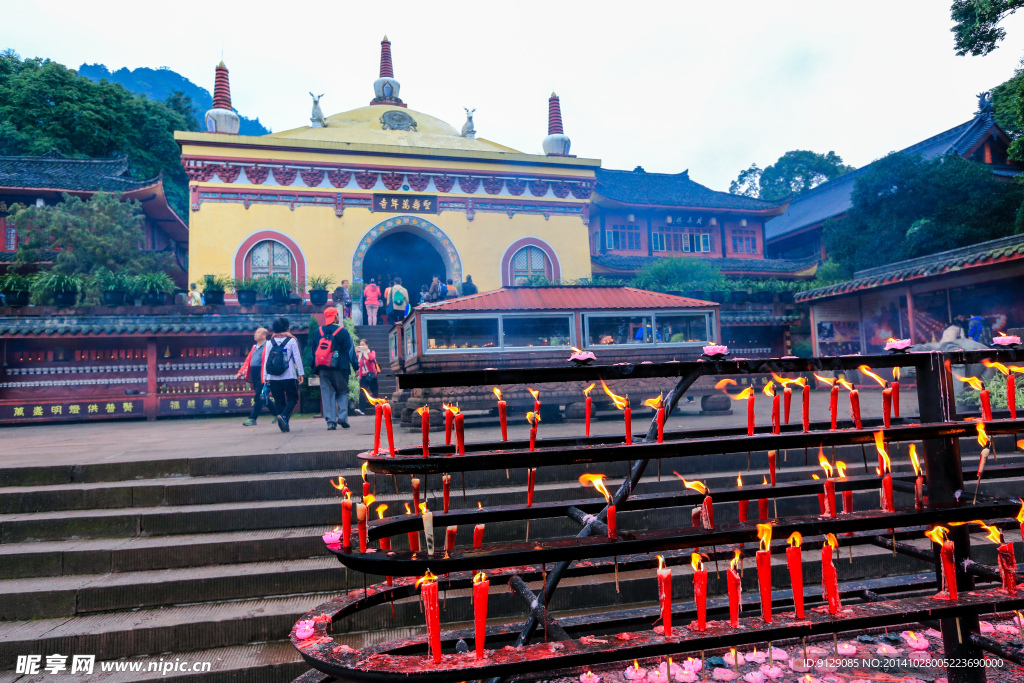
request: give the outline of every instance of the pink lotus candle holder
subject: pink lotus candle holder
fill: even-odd
[[[313,636],[315,631],[315,622],[312,620],[303,620],[296,623],[295,637],[300,640],[305,640]]]
[[[911,339],[890,339],[884,346],[884,351],[900,352],[904,352],[913,345]]]
[[[333,530],[335,531],[330,531],[322,535],[322,538],[326,545],[335,545],[340,544],[342,536],[342,532],[339,530]]]
[[[992,343],[995,346],[1015,346],[1021,343],[1020,337],[1016,335],[1001,335],[993,338]]]
[[[596,360],[596,357],[594,353],[589,351],[584,351],[574,348],[573,347],[573,352],[569,358],[568,361],[578,365],[585,365]]]
[[[685,672],[698,673],[703,669],[703,661],[698,658],[688,657],[681,665]]]
[[[712,673],[712,679],[718,681],[733,681],[739,676],[734,670],[720,667],[716,667]]]
[[[743,655],[746,662],[760,665],[765,663],[768,659],[768,654],[762,651],[760,652],[755,649],[751,652]]]
[[[770,680],[777,680],[783,677],[784,671],[780,666],[764,664],[757,670]]]
[[[634,666],[628,667],[624,670],[623,674],[626,680],[633,681],[637,683],[642,683],[646,681],[648,672],[647,669],[639,667],[637,663],[634,660]]]
[[[580,683],[600,683],[601,678],[589,670],[579,677]]]
[[[724,345],[710,345],[708,346],[704,346],[702,350],[705,356],[711,358],[728,356],[728,347]]]
[[[857,654],[857,647],[855,644],[848,642],[843,642],[838,644],[837,651],[838,654],[844,656],[851,656]]]
[[[782,661],[786,661],[789,657],[788,653],[785,649],[771,647],[770,652],[770,659],[775,662]]]
[[[758,671],[752,671],[745,674],[742,680],[746,683],[763,683],[766,679],[766,675]]]

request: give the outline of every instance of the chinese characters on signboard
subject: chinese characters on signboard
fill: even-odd
[[[373,200],[374,212],[396,212],[422,214],[438,214],[436,197],[427,195],[389,194],[373,194]]]
[[[8,405],[0,407],[0,421],[13,421],[50,419],[67,420],[86,419],[97,417],[132,415],[142,415],[144,403],[140,400],[86,400],[84,401],[40,404],[29,402],[22,404]]]

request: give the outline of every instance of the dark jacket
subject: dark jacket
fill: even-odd
[[[471,281],[467,281],[462,284],[462,295],[465,296],[476,294],[478,293],[478,289],[476,285]]]
[[[340,328],[337,324],[331,324],[322,326],[324,337],[331,338],[333,334],[332,351],[339,353],[340,358],[348,359],[348,364],[344,364],[335,370],[347,375],[351,369],[357,369],[357,361],[353,343],[350,335],[343,326],[336,336],[334,332]],[[319,327],[312,334],[312,348],[315,356],[315,350],[319,345],[321,338]],[[316,366],[313,372],[317,372],[321,369],[332,369],[325,366]]]

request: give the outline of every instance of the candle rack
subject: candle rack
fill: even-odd
[[[360,454],[371,472],[423,476],[425,493],[431,475],[515,468],[541,468],[590,463],[628,463],[628,476],[607,502],[596,498],[433,512],[433,527],[568,518],[580,529],[576,536],[490,544],[477,548],[446,548],[440,543],[432,555],[403,549],[406,535],[424,530],[416,514],[371,521],[365,531],[369,545],[386,540],[388,550],[361,552],[353,529],[352,544],[330,543],[328,547],[348,569],[388,577],[387,581],[351,591],[305,614],[316,626],[291,640],[309,664],[323,673],[349,680],[443,683],[479,679],[499,680],[582,666],[924,622],[941,627],[946,659],[980,659],[986,651],[1023,664],[1023,653],[980,636],[979,614],[1024,608],[1024,595],[987,584],[1000,581],[999,571],[971,559],[971,540],[964,522],[979,520],[1006,527],[1022,505],[1016,500],[966,493],[959,439],[977,435],[977,424],[957,416],[951,366],[979,363],[984,359],[1011,364],[1023,354],[1013,348],[989,351],[800,359],[714,360],[681,363],[488,370],[398,376],[402,389],[663,377],[679,378],[664,402],[667,415],[698,378],[856,370],[857,366],[915,368],[919,421],[896,418],[884,431],[877,420],[863,420],[860,429],[844,419],[831,431],[829,423],[786,425],[773,434],[771,427],[713,429],[666,433],[658,443],[656,421],[629,446],[620,437],[538,439],[536,451],[526,441],[467,443],[462,456],[451,446],[431,446],[426,456],[420,447]],[[872,445],[864,471],[834,480],[836,492],[879,489],[881,482],[874,470],[876,434],[881,431],[885,445],[921,442],[928,503],[896,506],[894,511],[866,510],[835,515],[790,515],[770,520],[775,543],[767,552],[784,554],[783,539],[797,531],[809,540],[805,550],[821,547],[827,535],[840,535],[843,545],[874,545],[936,565],[936,572],[840,583],[841,612],[831,614],[817,586],[804,589],[805,617],[793,614],[793,591],[770,590],[773,622],[765,623],[756,594],[746,592],[738,625],[730,626],[724,599],[710,597],[706,631],[689,623],[696,613],[692,600],[672,604],[672,636],[651,628],[660,616],[658,608],[616,610],[556,621],[546,609],[563,578],[604,575],[619,571],[650,570],[653,584],[656,552],[670,565],[689,564],[691,549],[710,550],[708,560],[727,560],[723,546],[739,547],[747,558],[754,554],[758,520],[635,531],[621,530],[611,539],[605,522],[611,505],[620,513],[683,508],[687,522],[705,495],[686,489],[673,493],[633,494],[651,460],[735,453],[789,450],[791,455],[837,446]],[[456,642],[475,639],[474,631],[441,632],[441,660],[427,656],[427,635],[381,643],[359,650],[337,645],[327,634],[330,624],[371,607],[418,595],[416,580],[428,570],[436,573],[441,590],[471,589],[474,573],[485,569],[494,585],[507,585],[523,602],[527,613],[522,626],[488,626],[486,659],[455,651]],[[944,578],[937,554],[903,542],[938,524],[949,525],[956,561],[957,600],[935,598]],[[822,481],[800,480],[713,490],[714,503],[805,497],[822,492]],[[999,416],[983,424],[989,436],[1024,433],[1024,420]],[[949,668],[951,683],[984,682],[984,668]],[[916,476],[893,473],[892,486],[901,497],[914,492]],[[986,481],[1022,475],[1024,465],[990,468]],[[544,583],[539,596],[527,587],[529,581]],[[540,629],[546,642],[535,642]]]

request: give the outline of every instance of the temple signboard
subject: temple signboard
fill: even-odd
[[[375,212],[395,212],[421,214],[437,214],[438,210],[436,197],[429,195],[387,194],[373,194],[373,206]]]

